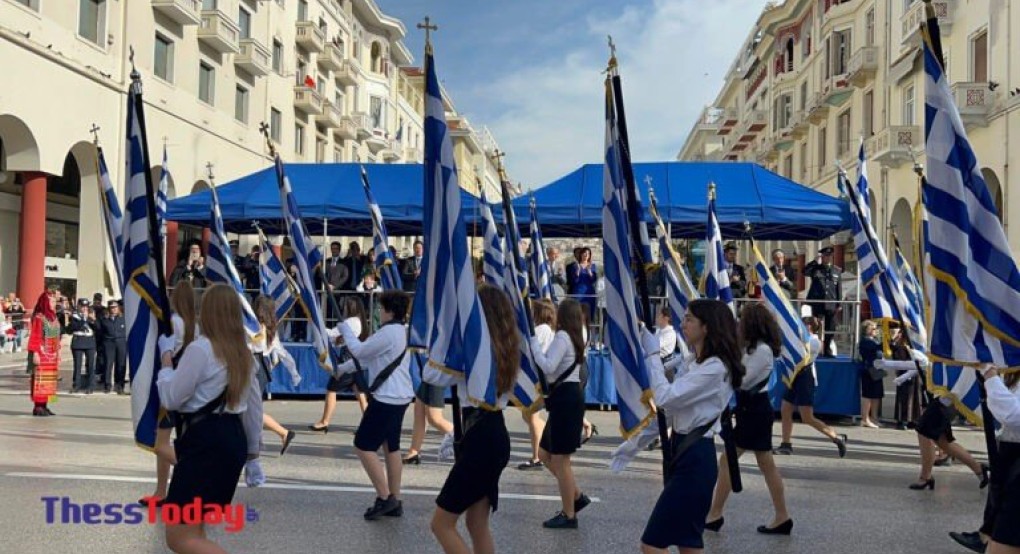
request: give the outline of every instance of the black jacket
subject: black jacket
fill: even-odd
[[[72,335],[71,348],[75,350],[92,350],[96,349],[96,325],[94,320],[87,320],[77,313],[74,313],[70,319],[68,330]]]
[[[202,269],[188,267],[188,260],[184,259],[178,263],[171,274],[170,281],[170,286],[172,287],[182,280],[188,280],[194,288],[205,288],[207,284],[204,273],[204,265]]]
[[[404,259],[401,264],[401,275],[403,287],[405,291],[412,292],[416,290],[417,277],[414,273],[419,270],[418,263],[417,264],[413,255]]]
[[[808,300],[842,300],[841,279],[842,269],[834,265],[824,265],[816,261],[812,261],[804,267],[805,277],[810,277],[812,281],[807,296]],[[834,312],[838,305],[834,303],[824,303],[824,310]]]
[[[119,315],[115,317],[105,317],[99,320],[99,324],[103,341],[113,343],[126,341],[126,323],[123,315]]]
[[[747,282],[744,267],[735,263],[730,267],[730,276],[731,280],[730,287],[733,298],[744,298],[747,294]],[[735,282],[733,279],[734,276],[738,278]]]

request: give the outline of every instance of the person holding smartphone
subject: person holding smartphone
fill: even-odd
[[[170,276],[170,286],[172,287],[182,280],[186,280],[195,288],[203,289],[208,285],[204,274],[205,270],[204,257],[202,253],[201,244],[197,241],[190,241],[184,254],[179,256],[180,260]]]

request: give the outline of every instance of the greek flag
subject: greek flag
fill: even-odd
[[[271,244],[260,228],[257,228],[261,246],[260,261],[260,293],[274,300],[276,320],[283,320],[296,302],[296,286],[283,263],[276,255]]]
[[[312,274],[322,261],[322,255],[309,237],[301,217],[296,200],[293,195],[289,180],[286,176],[281,158],[277,153],[275,157],[276,174],[280,192],[283,217],[294,253],[295,264],[298,269],[297,281],[299,293],[298,300],[310,324],[311,342],[317,353],[320,366],[328,370],[335,370],[335,360],[331,353],[325,325],[315,293]]]
[[[753,242],[752,249],[755,256],[755,264],[754,271],[758,278],[764,303],[775,318],[780,328],[782,339],[781,353],[778,362],[781,378],[787,387],[791,386],[798,373],[811,362],[812,357],[808,345],[810,336],[800,317],[797,309],[793,307],[787,298],[785,292],[771,273],[769,266]]]
[[[631,238],[628,232],[627,205],[628,187],[623,174],[623,156],[629,155],[621,142],[613,80],[619,79],[615,63],[611,62],[609,74],[606,79],[605,114],[606,118],[602,216],[604,244],[603,252],[606,287],[606,333],[617,391],[622,434],[626,439],[643,429],[653,417],[649,402],[652,397],[644,354],[639,339],[639,323],[636,305],[637,293],[631,270]]]
[[[912,348],[923,352],[927,350],[927,334],[925,323],[924,293],[907,258],[902,251],[897,238],[894,233],[894,269],[902,286],[906,300],[911,308],[907,316],[915,319],[907,323],[917,331],[908,334],[912,344]]]
[[[658,241],[660,260],[665,273],[667,305],[670,309],[671,321],[674,328],[679,330],[689,302],[700,297],[690,278],[685,267],[680,261],[680,255],[672,248],[668,231],[659,214],[654,194],[650,194],[650,213],[656,228]],[[677,334],[682,338],[682,332]]]
[[[719,300],[729,305],[731,309],[735,309],[730,283],[730,278],[728,266],[724,256],[724,247],[715,207],[716,198],[715,185],[709,184],[707,232],[704,267],[701,288],[705,298]]]
[[[126,224],[124,228],[123,273],[124,288],[123,297],[126,318],[128,358],[131,386],[132,419],[136,444],[144,448],[153,449],[160,408],[156,382],[156,375],[161,363],[157,355],[157,339],[161,331],[165,333],[169,332],[169,310],[158,258],[158,233],[155,209],[155,195],[149,167],[140,80],[137,73],[132,73],[133,80],[128,97],[126,154],[125,161],[127,180],[125,188],[126,206]]]
[[[249,340],[254,340],[260,335],[261,327],[245,293],[239,274],[233,261],[233,257],[225,231],[218,199],[218,194],[213,184],[210,188],[211,196],[211,214],[212,226],[205,267],[205,277],[211,283],[224,283],[229,285],[237,291],[242,307],[242,318]]]
[[[482,407],[494,408],[497,403],[495,380],[495,362],[484,312],[478,298],[465,227],[461,212],[461,199],[452,147],[431,44],[426,44],[425,81],[424,217],[423,225],[426,250],[414,300],[411,325],[410,346],[427,349],[431,364],[445,371],[464,374],[469,400]]]
[[[124,274],[123,269],[124,235],[123,237],[124,217],[116,192],[109,175],[109,171],[106,163],[102,148],[97,146],[97,162],[99,173],[100,201],[106,229],[106,233],[114,264],[116,274],[113,278],[116,289],[122,296],[124,291],[123,282]]]
[[[504,288],[504,273],[510,260],[505,260],[504,253],[504,240],[500,235],[493,216],[492,207],[482,189],[479,203],[483,224],[483,250],[482,271],[484,281],[498,288]]]
[[[531,297],[540,298],[552,299],[552,291],[551,274],[538,220],[536,205],[533,197],[530,202],[530,231],[531,247],[529,259],[529,268],[531,288]]]
[[[403,286],[398,264],[389,248],[387,234],[382,214],[379,206],[372,194],[366,170],[362,165],[361,170],[362,182],[373,224],[373,245],[375,252],[375,257],[372,261],[379,273],[381,286],[385,290],[402,290]]]
[[[164,145],[162,157],[160,176],[156,200],[156,207],[157,221],[159,225],[160,240],[165,244],[167,229],[166,217],[169,179],[170,175],[168,169],[168,160],[166,146]]]
[[[927,229],[924,233],[924,270],[930,329],[930,359],[948,364],[970,366],[987,363],[1012,370],[1020,369],[1020,276],[979,164],[969,142],[941,63],[940,37],[934,13],[930,12],[924,47],[927,180],[922,183],[924,204],[928,215]]]

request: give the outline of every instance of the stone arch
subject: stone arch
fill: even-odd
[[[999,221],[1002,222],[1004,218],[1004,202],[1002,186],[1000,181],[994,170],[987,168],[982,168],[981,172],[993,201]]]
[[[199,180],[194,183],[191,191],[192,195],[194,193],[200,192],[204,190],[208,190],[210,188],[207,182],[203,180]]]
[[[380,73],[382,72],[382,44],[378,41],[373,41],[370,48],[371,67],[373,72]]]
[[[172,171],[168,171],[167,180],[167,199],[172,199],[176,198],[176,189]],[[162,166],[153,166],[150,170],[153,185],[158,188],[162,172]]]
[[[914,241],[913,216],[912,204],[905,198],[900,198],[894,205],[890,220],[890,224],[891,230],[895,233],[899,240],[901,248],[908,258],[912,258],[915,245]],[[889,256],[892,257],[892,241],[887,248]]]
[[[29,127],[20,119],[12,115],[2,114],[0,118],[0,141],[3,145],[3,158],[0,162],[0,167],[7,171],[40,171],[40,154],[37,142]]]

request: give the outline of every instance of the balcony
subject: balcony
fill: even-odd
[[[268,74],[271,68],[270,51],[255,39],[248,38],[240,40],[240,49],[238,54],[234,56],[234,63],[249,73],[254,76],[264,76]]]
[[[382,150],[390,147],[391,141],[387,138],[384,130],[380,129],[374,129],[371,135],[366,138],[365,143],[373,154],[377,154]]]
[[[768,125],[768,112],[761,110],[755,110],[747,112],[736,134],[738,142],[748,142],[754,138],[758,133]]]
[[[848,80],[848,75],[845,73],[832,76],[825,85],[824,92],[824,99],[830,106],[837,107],[841,105],[852,96],[853,88]]]
[[[372,135],[372,130],[370,127],[368,115],[362,112],[355,112],[348,116],[347,117],[351,120],[355,127],[356,133],[356,137],[358,140],[362,140]]]
[[[342,140],[352,140],[356,139],[358,135],[357,130],[356,123],[352,120],[351,116],[342,116],[338,125],[334,127],[334,136]]]
[[[890,126],[865,141],[865,148],[868,158],[891,167],[897,167],[912,160],[912,152],[914,148],[923,149],[923,140],[921,128],[916,126]]]
[[[986,127],[996,99],[996,94],[988,89],[988,84],[983,82],[957,82],[952,85],[951,89],[962,120],[967,128],[976,127]]]
[[[295,108],[311,115],[318,115],[322,114],[323,108],[323,104],[321,96],[317,90],[311,87],[302,85],[294,86],[295,102]]]
[[[722,113],[720,119],[721,125],[717,133],[720,135],[726,135],[730,133],[735,125],[739,122],[739,117],[737,110],[730,108],[722,109]]]
[[[421,148],[413,147],[405,147],[403,150],[403,157],[405,162],[412,163],[421,163],[423,160],[423,151]]]
[[[790,136],[795,139],[798,139],[806,136],[810,125],[807,115],[804,111],[797,111],[791,119],[790,130]]]
[[[322,52],[325,45],[325,36],[322,30],[313,21],[296,21],[296,43],[311,52]]]
[[[154,10],[159,12],[170,19],[181,25],[198,25],[201,21],[200,0],[152,0],[151,3]]]
[[[829,110],[829,106],[826,102],[826,97],[821,93],[815,93],[808,102],[806,108],[808,115],[808,119],[810,123],[815,124],[822,122],[827,118]]]
[[[722,125],[722,117],[721,110],[710,108],[706,108],[702,113],[695,125],[694,130],[695,133],[702,132],[713,134],[717,134]]]
[[[317,115],[316,120],[317,123],[327,128],[337,128],[341,125],[342,115],[339,109],[329,100],[324,100],[322,103],[322,109],[321,114]]]
[[[225,13],[219,10],[202,10],[200,26],[197,31],[198,39],[204,41],[211,47],[221,53],[238,53],[240,32],[236,23]]]
[[[920,27],[926,20],[925,3],[919,1],[913,3],[901,17],[901,44],[904,46],[920,44]],[[937,16],[941,32],[944,38],[950,32],[953,20],[951,14],[951,2],[947,0],[933,0],[931,3]]]
[[[765,165],[778,159],[778,151],[775,143],[772,139],[768,139],[761,142],[758,146],[755,156],[756,161],[761,165]]]
[[[395,143],[391,143],[391,145],[383,149],[380,154],[381,157],[384,161],[389,162],[400,160],[401,156],[399,149],[399,145]]]
[[[879,57],[878,48],[873,46],[859,48],[850,59],[846,77],[850,84],[858,87],[866,84],[869,80],[873,79],[878,69]]]
[[[344,86],[354,86],[358,84],[359,80],[363,73],[360,63],[355,58],[350,58],[343,61],[342,66],[334,72],[334,76],[337,82]]]
[[[344,60],[344,55],[340,47],[332,43],[328,43],[323,50],[317,57],[317,62],[319,66],[329,70],[338,70],[343,66]]]

